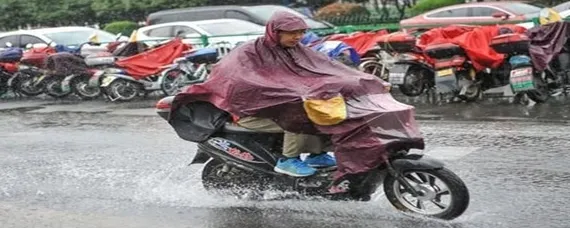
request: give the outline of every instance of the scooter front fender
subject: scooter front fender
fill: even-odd
[[[436,159],[428,157],[424,155],[418,154],[410,154],[412,155],[407,155],[392,161],[391,164],[394,169],[395,170],[400,173],[407,170],[436,170],[444,168],[444,163]]]
[[[88,85],[91,87],[96,87],[100,86],[100,80],[103,76],[104,75],[104,71],[98,71],[92,75],[89,80]]]
[[[76,75],[69,75],[68,77],[67,75],[61,83],[62,89],[63,92],[67,92],[71,91],[71,87],[70,85],[72,80],[78,76]]]

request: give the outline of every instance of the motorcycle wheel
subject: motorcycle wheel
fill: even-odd
[[[202,184],[207,191],[222,191],[227,192],[237,197],[242,197],[247,194],[252,193],[255,195],[259,195],[261,190],[263,190],[267,185],[267,180],[264,180],[263,177],[257,175],[229,165],[221,160],[215,159],[210,159],[205,165],[202,172]]]
[[[549,98],[550,96],[550,92],[546,79],[546,73],[543,72],[540,76],[536,76],[534,77],[534,81],[536,89],[531,91],[527,91],[527,94],[530,99],[538,103],[542,103],[546,102]]]
[[[476,101],[479,97],[481,93],[481,86],[477,84],[471,84],[464,95],[459,95],[459,98],[465,101],[470,102]]]
[[[111,83],[108,87],[107,90],[108,88],[107,94],[110,95],[113,99],[117,99],[123,101],[129,101],[137,97],[141,90],[141,86],[137,83],[123,79],[117,79]]]
[[[358,67],[361,71],[370,74],[374,75],[379,78],[385,81],[389,81],[389,73],[388,69],[384,69],[384,74],[382,74],[382,70],[383,66],[380,62],[377,62],[380,60],[373,60],[369,61],[366,61],[360,64]]]
[[[458,176],[448,169],[445,168],[436,170],[403,170],[402,174],[411,185],[423,195],[416,197],[412,196],[393,176],[388,175],[384,181],[384,187],[385,194],[390,203],[396,208],[401,211],[414,213],[446,220],[451,220],[463,214],[468,207],[470,199],[469,192],[465,184]],[[449,203],[443,203],[441,199],[444,198],[449,198]],[[428,205],[435,209],[433,212],[428,212]]]
[[[164,78],[161,84],[161,89],[163,93],[167,96],[170,96],[175,95],[178,90],[179,83],[181,82],[182,78],[185,74],[182,70],[178,69],[174,69],[169,71],[164,75]]]
[[[89,78],[87,77],[78,77],[74,79],[72,83],[72,87],[73,93],[80,97],[83,100],[89,100],[94,99],[98,97],[102,94],[101,89],[101,88],[97,86],[95,87],[90,87],[89,84]]]
[[[399,90],[405,95],[411,97],[415,97],[420,95],[425,91],[426,87],[425,76],[424,72],[420,69],[412,67],[408,71],[404,78],[404,84],[400,85],[399,86]]]
[[[62,91],[62,87],[61,80],[51,80],[47,82],[45,86],[45,90],[46,94],[54,98],[63,98],[71,94],[71,91],[66,92]]]
[[[34,82],[33,81],[34,77],[30,76],[27,76],[20,80],[13,86],[18,89],[19,92],[29,97],[32,97],[37,96],[43,93],[44,91],[44,87],[45,86],[41,85],[35,87],[30,85]]]

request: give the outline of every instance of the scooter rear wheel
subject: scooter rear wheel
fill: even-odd
[[[528,91],[527,94],[529,98],[538,103],[543,103],[547,101],[550,96],[550,92],[546,79],[545,71],[539,76],[534,75],[534,82],[536,89],[531,91]]]
[[[247,194],[252,193],[255,195],[259,195],[261,190],[262,191],[266,189],[268,180],[259,175],[234,167],[218,159],[212,159],[205,164],[202,173],[202,184],[207,191],[220,191],[227,192],[240,198]]]

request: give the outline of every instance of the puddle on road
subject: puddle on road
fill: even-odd
[[[158,171],[137,180],[137,188],[133,196],[133,201],[144,204],[157,205],[180,208],[184,212],[186,207],[188,211],[182,213],[192,213],[192,208],[212,209],[211,221],[224,217],[224,209],[231,208],[233,213],[244,214],[240,216],[249,216],[247,210],[238,213],[233,208],[242,208],[262,211],[265,215],[285,215],[290,217],[307,216],[311,218],[319,218],[329,223],[331,218],[344,220],[349,219],[377,221],[385,221],[397,224],[412,224],[404,227],[463,227],[459,223],[469,223],[476,218],[482,217],[486,213],[467,214],[451,222],[434,219],[400,212],[393,208],[381,193],[374,199],[368,202],[336,201],[329,201],[316,198],[290,200],[258,200],[238,199],[232,196],[209,193],[203,187],[200,180],[201,172],[203,165],[194,165],[190,167],[183,165],[167,170]],[[265,193],[272,195],[276,198],[290,193],[274,191]],[[382,187],[377,191],[382,192]]]

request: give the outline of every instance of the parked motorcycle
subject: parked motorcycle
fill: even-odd
[[[454,38],[446,43],[434,44],[428,45],[425,49],[425,53],[430,57],[436,60],[434,67],[437,72],[436,74],[435,81],[437,92],[441,94],[450,93],[466,101],[474,101],[478,99],[483,92],[491,89],[507,87],[510,83],[509,79],[512,71],[511,67],[522,67],[518,63],[513,66],[507,61],[505,61],[505,55],[496,52],[491,46],[492,38],[500,34],[500,31],[518,31],[517,35],[524,32],[524,28],[516,26],[504,25],[502,26],[487,26],[475,28],[474,29]],[[502,46],[509,47],[516,44],[509,42],[500,41]],[[536,96],[530,98],[535,99],[539,102],[543,102],[544,97]],[[503,96],[513,94],[505,93],[504,90],[500,91]],[[521,60],[520,56],[513,58],[509,58],[513,61],[516,59]],[[505,50],[498,50],[501,52],[508,50],[513,51],[512,47]],[[537,80],[545,80],[538,76]],[[515,73],[520,69],[513,69]],[[523,51],[520,49],[514,49],[518,51]],[[535,94],[544,92],[542,90]]]
[[[453,219],[461,215],[469,205],[469,193],[463,181],[451,171],[444,167],[443,163],[437,160],[428,158],[419,154],[413,155],[404,150],[393,149],[390,153],[389,162],[369,172],[355,190],[351,190],[349,194],[330,195],[327,190],[332,181],[332,175],[336,167],[319,169],[317,174],[309,177],[293,177],[273,172],[279,156],[278,151],[282,151],[283,134],[271,134],[252,131],[232,124],[228,114],[205,102],[195,102],[184,106],[171,113],[171,105],[174,97],[170,96],[160,100],[156,105],[157,114],[166,120],[170,120],[169,122],[183,140],[190,130],[194,134],[211,135],[207,140],[198,144],[198,151],[190,164],[197,164],[206,163],[202,171],[202,183],[207,190],[228,190],[234,193],[238,194],[243,190],[261,191],[272,188],[285,189],[292,189],[304,195],[313,196],[321,196],[335,200],[345,200],[368,201],[379,185],[383,183],[383,190],[391,204],[398,210],[416,213],[443,219]],[[197,128],[185,125],[189,121],[200,126],[212,122],[227,122],[222,128],[214,132],[203,132],[197,133]]]
[[[17,76],[18,70],[18,64],[23,54],[23,50],[20,48],[8,48],[0,53],[0,96],[5,95],[3,94],[7,93],[11,88],[16,94],[18,89],[13,86],[14,80]]]
[[[525,93],[527,94],[529,98],[538,103],[545,102],[550,96],[550,92],[547,81],[549,79],[554,80],[554,76],[550,71],[536,72],[533,67],[529,51],[530,40],[525,34],[519,34],[511,33],[509,34],[505,34],[494,37],[491,43],[491,47],[498,53],[505,54],[506,58],[506,62],[503,64],[505,69],[508,69],[508,78],[510,85],[510,90],[505,91],[506,95]]]
[[[72,74],[67,76],[62,83],[62,90],[67,91],[71,91],[84,100],[93,99],[99,97],[102,93],[100,85],[100,79],[106,72],[111,73],[116,72],[112,69],[116,60],[120,58],[128,57],[142,52],[148,48],[144,43],[136,42],[129,42],[117,48],[117,47],[122,42],[114,42],[113,45],[109,45],[103,49],[91,48],[86,51],[82,44],[79,48],[80,52],[79,55],[84,57],[86,72],[79,74]],[[111,69],[106,71],[107,68]]]
[[[91,94],[84,95],[83,90],[80,91],[80,85],[85,85],[87,81],[85,80],[79,80],[87,77],[86,76],[91,74],[83,58],[78,55],[66,52],[61,52],[49,56],[46,61],[46,68],[48,76],[46,80],[46,94],[55,98],[63,98],[75,92],[79,96],[83,98],[92,98],[96,97]],[[71,84],[73,89],[67,86]]]
[[[379,45],[392,53],[395,53],[395,62],[389,73],[388,79],[391,84],[397,86],[402,93],[407,96],[413,97],[421,95],[425,90],[431,88],[435,85],[434,80],[434,72],[432,64],[428,60],[420,49],[416,45],[417,40],[415,35],[404,33],[400,33],[398,34],[390,34],[385,36],[385,39],[380,40]]]
[[[188,55],[184,57],[176,59],[172,65],[165,66],[166,70],[163,71],[160,79],[161,88],[164,94],[169,95],[175,95],[182,87],[201,82],[207,79],[211,69],[212,64],[214,64],[218,61],[220,56],[219,51],[221,50],[214,48],[204,48],[200,49],[191,50]]]
[[[161,90],[160,72],[165,65],[169,65],[185,51],[189,48],[186,44],[182,43],[181,39],[176,38],[158,47],[133,56],[117,60],[114,64],[117,68],[113,68],[107,69],[101,79],[101,87],[105,95],[109,100],[114,101],[118,100],[123,101],[128,101],[133,99],[141,93],[147,94],[149,92]]]
[[[39,95],[43,93],[46,85],[44,81],[47,77],[47,73],[45,69],[45,61],[49,55],[56,53],[56,49],[51,45],[51,41],[46,47],[34,47],[24,52],[22,57],[18,65],[18,73],[17,77],[13,79],[13,83],[12,87],[19,87],[19,92],[27,96],[35,96]]]

